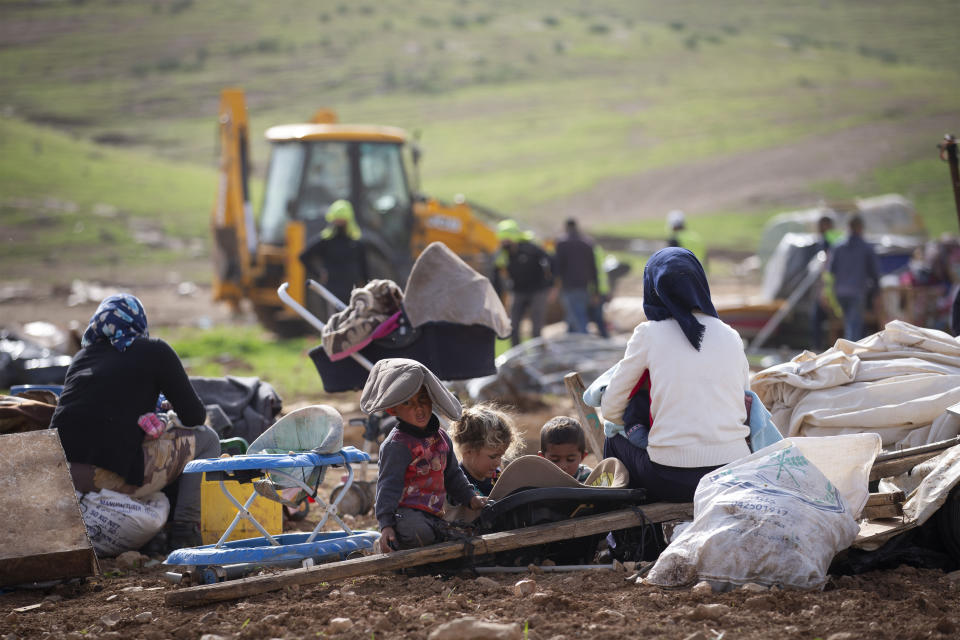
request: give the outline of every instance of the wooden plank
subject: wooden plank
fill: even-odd
[[[892,491],[894,492],[878,493],[873,493],[869,494],[865,506],[876,506],[903,503],[905,499],[905,493],[902,491]]]
[[[608,513],[474,537],[464,541],[445,542],[421,548],[405,550],[287,571],[279,574],[256,576],[220,583],[190,587],[168,592],[165,597],[165,604],[179,606],[197,606],[213,602],[235,599],[282,589],[287,586],[313,584],[377,573],[459,558],[469,555],[485,555],[522,547],[569,539],[637,526],[645,523],[633,508]],[[653,503],[640,509],[648,522],[659,522],[692,517],[692,504]]]
[[[889,539],[894,536],[916,527],[916,521],[907,521],[901,518],[895,519],[871,520],[861,520],[860,525],[860,531],[852,546],[867,550],[874,550],[883,544]]]
[[[0,521],[0,586],[95,575],[99,572],[99,566],[83,522],[57,430],[45,429],[37,431],[0,435],[0,510]]]
[[[915,466],[932,458],[942,452],[940,451],[932,451],[930,452],[922,453],[907,457],[877,462],[872,466],[869,476],[870,481],[878,480],[882,478],[896,476],[911,470]]]
[[[871,470],[869,478],[871,481],[894,476],[907,472],[915,466],[938,455],[949,448],[960,445],[960,436],[950,439],[901,450],[882,453],[877,456]]]
[[[903,509],[902,504],[888,504],[868,505],[864,507],[860,515],[860,519],[876,519],[897,518],[903,516]]]
[[[568,392],[577,410],[586,438],[587,444],[599,462],[603,457],[603,446],[605,438],[602,420],[598,409],[588,406],[583,400],[583,395],[585,391],[585,387],[581,377],[578,372],[571,372],[564,376],[564,382]]]

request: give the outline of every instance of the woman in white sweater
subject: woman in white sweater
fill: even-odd
[[[749,454],[744,393],[749,387],[749,369],[739,334],[719,319],[711,300],[706,277],[701,264],[689,250],[671,247],[655,252],[644,269],[644,310],[648,320],[637,326],[603,396],[601,407],[605,420],[623,425],[624,413],[642,382],[649,382],[649,432],[646,448],[636,446],[621,434],[606,439],[603,456],[619,458],[630,470],[630,486],[645,488],[651,501],[691,501],[699,479],[718,467]]]

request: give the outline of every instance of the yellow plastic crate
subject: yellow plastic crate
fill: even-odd
[[[237,513],[237,508],[223,495],[218,481],[208,480],[205,472],[201,487],[201,534],[204,545],[216,543],[233,520]],[[259,496],[250,507],[250,512],[271,535],[282,534],[282,505],[278,503]],[[238,502],[244,504],[254,490],[251,482],[242,484],[236,481],[230,480],[224,483],[227,489]],[[246,519],[242,519],[235,528],[228,540],[235,540],[263,536],[260,532],[251,524]]]

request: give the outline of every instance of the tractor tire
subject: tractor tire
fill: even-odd
[[[293,338],[308,335],[312,330],[309,324],[298,318],[291,318],[282,316],[284,310],[282,307],[255,305],[254,311],[258,321],[263,327],[275,334],[280,338]]]

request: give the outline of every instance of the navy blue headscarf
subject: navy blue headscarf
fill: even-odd
[[[694,316],[692,312],[695,308],[707,316],[719,317],[710,298],[709,288],[703,267],[691,251],[678,247],[668,247],[658,251],[651,256],[644,270],[644,311],[648,320],[659,321],[673,318],[677,321],[691,345],[699,351],[705,328]]]
[[[81,339],[81,346],[86,347],[98,341],[109,341],[114,348],[122,353],[138,337],[148,337],[147,321],[145,311],[139,299],[130,294],[116,294],[108,297],[103,300],[93,315]]]

